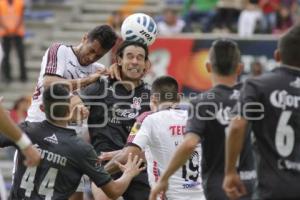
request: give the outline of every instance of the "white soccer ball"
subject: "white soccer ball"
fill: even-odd
[[[121,29],[121,35],[123,39],[123,40],[130,41],[137,41],[145,44],[148,46],[154,43],[155,40],[157,35],[157,26],[154,20],[150,16],[143,13],[136,13],[131,15],[130,15],[126,18],[122,24]]]

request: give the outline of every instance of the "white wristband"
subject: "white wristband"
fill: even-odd
[[[26,134],[23,133],[21,137],[16,143],[16,145],[21,149],[19,150],[23,150],[32,144],[31,141]]]

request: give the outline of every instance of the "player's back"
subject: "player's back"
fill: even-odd
[[[245,85],[244,89],[244,93],[242,97],[242,104],[244,105],[249,102],[257,102],[262,103],[264,110],[264,117],[260,120],[252,120],[255,139],[255,148],[257,161],[258,182],[256,195],[261,199],[292,198],[300,199],[299,183],[300,179],[300,69],[296,69],[285,67],[280,67],[261,77],[248,80]],[[259,114],[251,113],[250,117],[259,117]]]
[[[93,150],[92,146],[86,144],[83,140],[76,136],[76,134],[73,130],[59,127],[53,125],[47,121],[42,121],[44,122],[32,123],[26,122],[21,125],[22,130],[27,133],[32,141],[41,153],[42,159],[40,165],[37,167],[26,167],[21,163],[24,161],[23,156],[19,155],[17,161],[17,167],[15,175],[14,173],[13,187],[11,193],[11,200],[22,199],[29,199],[66,200],[75,191],[83,174],[88,169],[84,169],[86,162],[85,157],[90,156],[89,152]]]
[[[188,121],[187,128],[187,132],[191,132],[200,136],[202,148],[202,175],[204,191],[207,199],[228,199],[222,188],[222,184],[224,176],[225,145],[226,131],[231,120],[235,116],[234,111],[237,107],[237,101],[240,95],[240,89],[243,84],[238,84],[231,87],[224,85],[217,85],[210,90],[199,95],[196,99],[192,100],[193,109],[194,113],[190,113],[192,118]],[[239,159],[238,171],[242,177],[241,178],[246,184],[248,195],[246,198],[250,198],[252,190],[252,183],[256,176],[254,169],[253,158],[250,143],[250,135],[248,132],[244,148]]]
[[[151,137],[149,147],[154,162],[152,172],[157,176],[165,170],[168,164],[178,145],[182,142],[184,138],[185,128],[188,116],[187,111],[179,109],[168,109],[159,111],[148,116],[143,123],[151,123]],[[169,189],[166,196],[173,198],[184,199],[189,197],[193,197],[197,196],[200,199],[203,194],[202,184],[201,177],[201,169],[200,165],[201,161],[201,149],[200,145],[196,148],[188,162],[171,177],[169,183]]]

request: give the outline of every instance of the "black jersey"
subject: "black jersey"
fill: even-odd
[[[189,112],[189,119],[187,123],[186,132],[191,132],[200,135],[202,147],[202,175],[204,192],[207,199],[218,200],[228,199],[222,188],[222,184],[224,176],[225,144],[225,139],[229,123],[233,116],[233,111],[235,109],[240,93],[241,84],[238,84],[233,87],[229,87],[224,85],[218,85],[206,92],[201,94],[194,100],[192,100],[192,106]],[[240,157],[238,170],[246,184],[248,191],[248,196],[245,198],[250,198],[252,187],[252,182],[256,175],[254,170],[253,159],[253,155],[251,149],[251,144],[249,139],[250,135],[248,133],[246,141],[245,139],[246,146]]]
[[[76,190],[80,182],[81,177],[85,174],[90,177],[93,182],[99,187],[108,183],[111,179],[110,175],[98,164],[96,153],[91,145],[88,144],[76,135],[74,130],[57,127],[46,121],[35,123],[25,122],[21,124],[21,128],[28,136],[41,153],[42,159],[40,165],[37,167],[27,167],[23,164],[24,158],[22,154],[18,153],[16,171],[14,175],[10,198],[12,200],[30,200],[39,200],[43,199],[48,200],[67,200]],[[0,136],[0,146],[4,146],[13,145],[13,143],[3,136]]]
[[[86,105],[90,105],[90,113],[88,121],[89,131],[92,144],[98,153],[102,151],[109,151],[122,149],[126,143],[128,136],[137,116],[146,111],[150,110],[149,101],[150,103],[150,91],[148,85],[143,83],[141,85],[130,91],[125,88],[121,82],[109,79],[100,79],[100,80],[90,85],[81,91],[80,95]]]
[[[243,87],[240,100],[243,107],[247,107],[258,110],[260,105],[253,106],[253,104],[258,103],[262,105],[264,109],[264,116],[260,117],[261,113],[251,112],[243,113],[243,116],[251,122],[255,137],[255,155],[257,162],[257,176],[258,182],[255,189],[255,199],[300,199],[300,108],[300,69],[295,69],[287,67],[280,67],[258,78],[249,79]]]

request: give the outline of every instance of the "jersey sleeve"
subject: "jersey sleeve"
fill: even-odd
[[[112,180],[111,177],[104,169],[101,165],[97,157],[97,155],[93,148],[91,147],[86,154],[78,164],[80,167],[83,173],[87,175],[98,187],[100,187],[106,184]]]
[[[234,113],[235,114],[239,115],[247,119],[251,119],[260,116],[261,112],[263,108],[261,103],[260,102],[260,94],[258,88],[258,80],[254,79],[248,79],[244,84],[242,89],[241,90],[240,98],[237,105],[235,106]],[[239,108],[241,109],[236,109]]]
[[[151,139],[151,135],[153,131],[151,127],[151,120],[150,118],[146,118],[141,125],[140,129],[137,132],[132,142],[132,144],[136,145],[142,149],[143,151],[147,145],[150,143]]]
[[[186,127],[186,133],[192,133],[196,134],[201,137],[203,137],[203,134],[205,130],[207,121],[205,120],[201,120],[201,118],[205,119],[207,114],[206,112],[207,106],[206,106],[199,101],[195,100],[191,102],[191,105],[193,105],[189,108],[188,115],[189,116]]]
[[[135,122],[131,129],[130,133],[127,139],[127,144],[132,144],[132,142],[136,134],[140,128],[142,123],[147,116],[153,113],[152,111],[148,111],[144,112],[137,117]]]
[[[46,64],[45,71],[44,75],[54,75],[58,76],[63,77],[65,69],[66,69],[66,48],[65,46],[58,43],[55,43],[48,49],[47,54],[47,59]]]
[[[4,135],[1,133],[0,134],[0,148],[11,146],[15,145],[14,142],[13,142]]]

